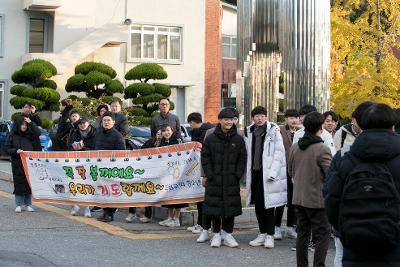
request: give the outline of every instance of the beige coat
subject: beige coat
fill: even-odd
[[[324,208],[324,200],[322,194],[322,190],[332,159],[331,150],[323,143],[317,143],[311,145],[304,150],[300,149],[297,143],[291,147],[289,156],[288,167],[289,176],[292,177],[294,187],[292,204],[308,208]]]

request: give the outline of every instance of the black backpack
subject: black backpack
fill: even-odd
[[[340,239],[344,247],[353,251],[368,253],[373,250],[377,252],[390,250],[400,245],[400,196],[394,182],[393,176],[385,163],[371,163],[363,162],[356,158],[350,153],[346,153],[354,164],[354,167],[347,177],[345,182],[340,204],[339,223],[339,233]]]

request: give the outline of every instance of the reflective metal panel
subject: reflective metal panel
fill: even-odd
[[[275,119],[278,109],[279,74],[282,70],[284,74],[285,100],[285,108],[298,108],[305,104],[314,104],[321,112],[329,109],[329,80],[330,48],[330,0],[239,0],[238,5],[238,43],[237,82],[238,86],[237,105],[244,116],[243,123],[248,124],[250,119],[250,111],[254,106],[259,105],[265,106],[268,110],[270,119]]]

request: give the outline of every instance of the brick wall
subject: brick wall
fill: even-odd
[[[217,122],[217,116],[221,108],[221,80],[222,74],[221,51],[221,38],[222,16],[222,8],[219,0],[206,0],[205,11],[206,16],[205,37],[205,78],[204,119],[205,121],[214,123]]]

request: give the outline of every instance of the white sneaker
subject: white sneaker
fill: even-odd
[[[203,230],[200,235],[198,239],[197,240],[198,243],[203,243],[209,240],[210,239],[209,236],[208,230]]]
[[[292,227],[287,227],[286,230],[286,237],[289,238],[293,239],[297,239],[297,234],[294,228]]]
[[[233,234],[226,234],[226,235],[223,240],[223,244],[226,246],[233,248],[238,247],[239,245],[232,235]]]
[[[125,219],[126,222],[131,223],[135,220],[137,219],[137,218],[136,214],[132,213],[129,213],[127,217]]]
[[[139,218],[139,221],[143,223],[147,223],[151,222],[151,219],[144,216],[144,217]]]
[[[35,211],[31,206],[27,206],[26,209],[28,212],[34,212]]]
[[[171,227],[180,227],[180,224],[179,219],[172,219],[164,224],[166,225],[164,226]]]
[[[77,214],[79,210],[79,206],[77,205],[73,205],[70,213],[72,216],[78,215]]]
[[[21,213],[22,211],[22,210],[21,206],[17,206],[15,209],[16,214],[17,213]]]
[[[259,234],[256,239],[253,240],[249,242],[249,245],[255,247],[264,245],[266,237],[266,234]]]
[[[211,247],[215,248],[219,248],[221,245],[222,238],[220,233],[215,233],[211,241]]]
[[[189,227],[188,226],[187,231],[194,233],[192,234],[200,234],[203,230],[202,226],[198,225],[193,226]]]
[[[91,218],[91,212],[89,207],[85,207],[84,210],[84,216],[88,218]]]
[[[227,233],[225,230],[221,229],[220,233],[221,235],[222,240],[226,237]]]
[[[265,239],[264,247],[267,248],[274,248],[274,237],[270,235],[267,235]]]
[[[275,227],[275,231],[274,238],[276,240],[281,240],[282,238],[281,228],[279,227]]]
[[[170,218],[166,218],[168,219],[159,222],[159,225],[163,226],[167,226],[165,225],[170,221],[174,219]]]

